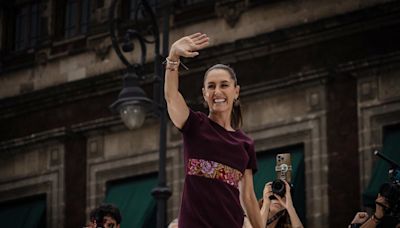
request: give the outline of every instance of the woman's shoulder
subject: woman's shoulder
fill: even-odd
[[[202,118],[208,118],[208,117],[205,113],[201,111],[197,111],[190,108],[189,107],[189,111],[193,114]]]
[[[195,111],[189,108],[189,115],[185,123],[183,128],[186,128],[190,126],[196,126],[198,127],[199,125],[204,123],[208,118],[206,114],[202,112],[198,111]]]
[[[189,115],[192,119],[193,118],[197,119],[202,122],[208,120],[208,117],[204,112],[192,110],[193,109],[189,109],[189,113],[190,111]]]
[[[237,129],[236,131],[237,135],[238,135],[247,141],[254,143],[252,142],[254,142],[252,138],[247,134],[249,133],[247,133],[241,129]]]

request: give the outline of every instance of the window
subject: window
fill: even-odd
[[[89,31],[88,30],[89,26],[90,4],[89,0],[67,0],[66,4],[66,8],[64,30],[64,34],[66,38],[70,38],[80,34],[84,34]]]
[[[129,0],[125,1],[120,1],[121,12],[122,20],[124,25],[123,26],[131,25],[137,21],[133,21],[136,19],[139,20],[136,22],[141,22],[147,20],[149,20],[149,16],[144,14],[143,5],[143,0]],[[147,0],[147,2],[152,9],[156,16],[161,16],[161,14],[157,14],[157,9],[160,5],[160,0]]]
[[[31,228],[46,228],[46,199],[44,195],[41,195],[28,198],[24,198],[7,202],[0,203],[0,215],[1,227],[8,227]]]
[[[23,5],[17,8],[15,18],[16,18],[15,23],[15,50],[22,50],[27,48],[34,47],[37,43],[39,39],[40,24],[39,23],[39,5],[36,1],[28,4]]]
[[[0,21],[1,25],[0,32],[1,37],[0,40],[0,72],[22,68],[30,66],[34,63],[35,56],[34,51],[40,48],[48,38],[48,33],[47,26],[48,18],[43,13],[46,8],[47,2],[40,0],[20,0],[18,1],[4,1],[0,8]]]
[[[375,209],[375,200],[381,185],[386,182],[389,182],[388,173],[390,166],[387,162],[379,158],[378,158],[373,169],[371,179],[368,186],[363,193],[363,202],[364,206],[371,207]],[[388,126],[383,129],[383,147],[381,153],[382,153],[394,161],[400,164],[400,124],[398,125]]]
[[[174,11],[173,24],[175,26],[184,26],[189,24],[196,23],[201,21],[210,19],[216,17],[215,11],[215,7],[216,1],[200,0],[179,0],[174,7]]]
[[[122,215],[121,227],[156,227],[155,220],[156,222],[156,202],[151,193],[152,189],[157,185],[157,174],[150,174],[152,175],[147,175],[135,177],[123,180],[114,181],[107,184],[107,190],[105,202],[114,204],[118,207]]]
[[[2,24],[4,33],[2,35],[2,48],[8,53],[19,51],[22,51],[27,49],[36,47],[45,37],[47,33],[45,24],[46,22],[46,18],[42,16],[43,7],[44,3],[39,0],[33,0],[31,1],[24,1],[23,3],[13,2],[8,3],[4,5],[3,18]]]
[[[54,2],[53,7],[54,14],[55,16],[53,26],[56,41],[57,40],[62,40],[66,38],[71,38],[83,34],[87,33],[89,31],[90,17],[90,0],[58,0]]]
[[[263,194],[263,190],[266,183],[272,181],[276,179],[275,171],[276,159],[276,155],[280,153],[291,153],[292,169],[292,183],[294,187],[293,202],[299,217],[304,225],[306,224],[305,191],[305,175],[304,152],[304,145],[294,145],[292,146],[284,147],[270,150],[262,152],[259,154],[257,154],[258,170],[254,177],[254,188],[258,199],[261,199]]]
[[[197,4],[202,2],[206,2],[206,0],[180,0],[179,2],[180,6],[188,6]]]

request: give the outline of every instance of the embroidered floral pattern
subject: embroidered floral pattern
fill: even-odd
[[[188,164],[188,175],[202,176],[208,178],[217,179],[237,188],[238,188],[239,182],[243,174],[239,171],[226,165],[213,161],[204,160],[200,159],[189,159]]]

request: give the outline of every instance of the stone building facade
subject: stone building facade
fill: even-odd
[[[257,154],[293,145],[302,145],[304,162],[305,222],[307,227],[344,227],[350,222],[356,211],[363,207],[362,194],[371,180],[375,161],[371,151],[383,147],[384,127],[400,125],[400,2],[384,0],[354,1],[320,1],[314,0],[292,1],[227,0],[208,1],[173,1],[173,11],[170,18],[170,43],[182,36],[199,31],[209,34],[212,44],[195,59],[184,60],[191,70],[181,72],[181,89],[190,107],[204,111],[201,98],[202,76],[208,67],[216,63],[229,64],[236,70],[241,91],[245,130],[255,141]],[[121,87],[121,78],[125,68],[112,48],[108,29],[110,0],[93,1],[20,0],[0,3],[0,130],[0,206],[37,196],[45,197],[45,223],[47,227],[78,227],[84,224],[91,209],[103,202],[106,196],[109,182],[158,172],[159,122],[157,118],[147,118],[144,126],[136,130],[128,130],[117,116],[112,114],[107,107],[116,100]],[[168,202],[168,220],[172,220],[178,214],[183,182],[182,142],[179,131],[169,124],[167,139],[167,182],[173,193]],[[132,6],[137,0],[119,2],[118,15],[128,21],[130,11],[126,12],[124,6]],[[152,52],[147,52],[146,74],[152,74]],[[137,50],[126,57],[133,62],[139,59]],[[151,94],[151,83],[145,82],[142,86]],[[23,18],[30,18],[31,24]]]

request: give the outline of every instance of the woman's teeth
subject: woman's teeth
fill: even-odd
[[[221,99],[223,98],[219,99],[214,99],[214,103],[222,103],[226,101],[226,99]]]

